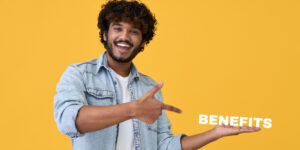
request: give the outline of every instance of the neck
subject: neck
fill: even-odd
[[[109,67],[113,69],[116,73],[124,77],[127,77],[128,76],[130,72],[131,64],[132,62],[131,61],[126,63],[120,63],[112,59],[108,53],[106,53],[107,60]]]

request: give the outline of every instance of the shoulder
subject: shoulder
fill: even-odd
[[[76,71],[75,70],[81,73],[89,72],[93,72],[96,71],[97,65],[97,59],[95,58],[96,59],[91,59],[91,60],[79,63],[75,63],[70,65],[67,67],[67,71],[70,70]]]
[[[58,84],[57,85],[57,91],[61,91],[67,89],[73,89],[71,88],[85,90],[86,78],[85,73],[90,70],[92,71],[93,70],[88,68],[94,68],[92,67],[97,65],[96,60],[97,59],[93,59],[88,61],[80,63],[75,63],[68,66],[61,76]],[[97,67],[93,67],[95,68]]]

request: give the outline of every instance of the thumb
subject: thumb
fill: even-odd
[[[158,84],[152,88],[152,89],[147,92],[149,95],[153,96],[162,88],[163,84],[163,82],[158,82],[160,83],[156,83]]]

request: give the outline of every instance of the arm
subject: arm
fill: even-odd
[[[131,118],[137,118],[145,122],[149,123],[153,123],[157,119],[160,114],[162,109],[168,106],[163,104],[155,99],[153,95],[162,87],[162,84],[159,84],[149,91],[147,92],[136,101],[128,103],[111,106],[89,106],[86,99],[85,92],[86,91],[83,76],[79,70],[75,65],[70,65],[67,69],[62,76],[57,86],[57,94],[54,99],[54,112],[55,120],[57,124],[58,128],[62,133],[67,135],[71,137],[76,137],[81,136],[81,133],[83,133],[100,130],[110,126],[121,122]],[[178,110],[173,108],[173,112]]]
[[[130,119],[137,118],[148,123],[153,123],[158,118],[161,113],[161,109],[171,109],[172,111],[179,112],[180,110],[172,106],[164,104],[160,102],[154,98],[154,94],[162,88],[162,83],[155,85],[154,88],[147,92],[143,95],[136,101],[116,105],[108,106],[85,106],[80,109],[76,121],[76,126],[78,130],[82,133],[100,130],[113,125],[124,121]]]
[[[134,113],[133,108],[134,102],[129,102],[131,103],[127,103],[109,106],[83,106],[79,111],[76,120],[76,126],[79,132],[83,133],[100,130],[127,120],[130,119],[134,118]]]
[[[211,130],[207,131],[203,133],[191,136],[186,136],[181,139],[181,143],[182,147],[183,150],[195,150],[202,147],[207,144],[216,140],[223,137],[233,135],[237,135],[241,133],[251,132],[255,132],[260,130],[260,128],[252,127],[236,127],[228,126],[220,125],[222,126],[217,126]]]
[[[191,136],[186,136],[181,139],[181,143],[182,147],[183,150],[194,150],[198,148],[203,147],[205,145],[218,139],[218,138],[220,138],[215,135],[213,130],[208,130],[210,131],[203,132],[203,133]]]

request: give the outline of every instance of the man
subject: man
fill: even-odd
[[[187,136],[183,134],[174,136],[170,130],[170,122],[166,115],[165,110],[180,113],[180,109],[163,103],[161,89],[163,85],[162,82],[156,84],[151,78],[138,72],[132,62],[133,58],[144,49],[144,46],[152,40],[155,31],[156,19],[145,5],[136,1],[114,0],[108,2],[103,6],[98,19],[98,26],[100,30],[100,34],[101,42],[105,45],[106,51],[98,59],[94,59],[87,62],[70,65],[62,76],[57,86],[57,93],[54,106],[55,118],[59,130],[71,138],[72,145],[74,150],[162,150],[197,149],[221,137],[246,132],[258,131],[260,129],[245,127],[241,128],[226,126],[218,126],[211,130],[194,136]]]

